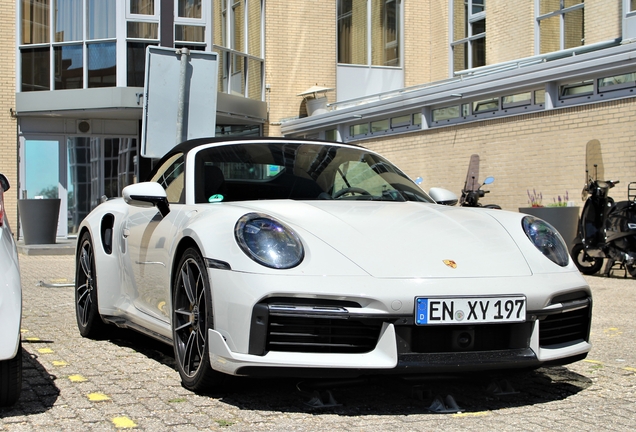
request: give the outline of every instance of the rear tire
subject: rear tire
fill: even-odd
[[[176,364],[184,387],[195,392],[210,390],[212,386],[220,383],[224,378],[223,374],[210,368],[208,330],[213,327],[212,295],[206,267],[200,253],[194,248],[188,248],[182,256],[174,276],[173,291],[172,329]]]
[[[598,272],[602,268],[603,262],[602,258],[589,257],[589,256],[585,259],[586,254],[582,243],[578,243],[573,246],[571,254],[575,263],[580,272],[586,275],[592,275]]]
[[[76,316],[79,332],[84,337],[92,339],[100,339],[106,334],[106,325],[101,318],[98,307],[97,288],[97,279],[95,261],[95,255],[91,239],[89,234],[85,233],[81,238],[76,260],[75,297]]]
[[[0,361],[0,406],[5,407],[11,406],[15,404],[19,398],[21,392],[22,382],[22,353],[21,342],[14,358],[2,361]]]

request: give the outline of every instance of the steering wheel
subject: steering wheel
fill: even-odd
[[[333,199],[337,199],[347,194],[357,194],[371,196],[371,193],[370,193],[364,189],[357,187],[348,187],[340,190],[333,195]]]

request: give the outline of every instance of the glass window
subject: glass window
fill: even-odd
[[[363,124],[359,124],[350,126],[350,135],[353,136],[359,135],[366,134],[369,132],[369,124],[367,123],[361,123]]]
[[[422,123],[422,114],[420,113],[416,113],[414,114],[413,115],[413,125],[421,125]]]
[[[403,115],[405,116],[400,116],[391,118],[391,128],[395,128],[405,126],[409,126],[411,123],[411,115]]]
[[[439,121],[448,120],[452,119],[459,118],[460,114],[460,106],[458,105],[453,106],[435,109],[432,110],[432,120],[436,122]]]
[[[177,7],[177,16],[183,18],[192,18],[199,19],[202,17],[201,4],[201,0],[178,0]]]
[[[129,0],[130,4],[130,14],[149,15],[155,15],[155,4],[154,0]]]
[[[64,45],[64,46],[54,46],[55,70],[55,90],[66,89],[74,89],[83,88],[83,49],[82,45]]]
[[[452,5],[453,23],[452,59],[454,72],[486,65],[486,23],[485,0],[453,0]]]
[[[88,0],[87,5],[87,21],[88,33],[87,37],[91,40],[96,39],[116,38],[116,19],[115,15],[116,7],[116,0]]]
[[[374,132],[378,132],[387,131],[389,128],[389,119],[384,119],[376,121],[375,121],[371,123],[371,129],[372,133]]]
[[[43,48],[21,49],[21,70],[22,74],[21,79],[21,88],[22,92],[33,91],[50,90],[50,47]]]
[[[133,42],[129,42],[127,45],[127,86],[132,87],[144,87],[145,73],[145,56],[146,46],[151,45],[152,44]]]
[[[88,65],[88,88],[105,87],[116,87],[116,42],[108,42],[106,43],[93,43],[87,45]]]
[[[55,0],[55,42],[62,42],[83,40],[83,0]]]
[[[588,80],[580,82],[567,84],[560,86],[560,96],[563,98],[578,96],[587,95],[592,94],[594,90],[594,86],[593,81]]]
[[[37,44],[50,42],[50,30],[49,23],[50,15],[49,0],[21,0],[21,15],[22,19],[21,26],[21,44]]]
[[[518,106],[531,105],[531,92],[525,92],[523,93],[515,94],[502,97],[502,108],[509,108]]]
[[[537,36],[539,39],[539,54],[543,54],[580,46],[584,45],[584,1],[580,0],[539,0],[539,6],[537,19],[539,26],[539,33]]]
[[[338,62],[345,64],[368,64],[382,66],[400,66],[400,35],[401,27],[400,0],[339,0],[337,6],[338,46]],[[370,60],[367,56],[370,50],[371,56]]]
[[[602,78],[598,80],[598,85],[599,91],[605,91],[612,90],[629,87],[632,87],[636,85],[636,73],[628,73],[610,77]]]
[[[258,1],[250,1],[248,11],[248,54],[258,57],[262,57],[262,40],[261,36],[262,30],[262,4],[260,0]]]
[[[175,41],[190,42],[205,42],[204,32],[205,28],[203,26],[185,25],[181,25],[177,24],[175,27]]]
[[[127,38],[148,39],[158,39],[158,23],[146,22],[141,22],[127,21]]]
[[[473,102],[473,113],[477,114],[477,113],[497,110],[499,107],[499,98],[493,98],[485,100]]]
[[[337,129],[333,129],[325,131],[325,140],[330,141],[338,141],[338,136]]]

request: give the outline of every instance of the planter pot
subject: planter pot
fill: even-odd
[[[55,244],[57,229],[60,204],[61,199],[21,199],[17,201],[24,238],[25,245],[38,244]]]
[[[579,207],[526,207],[519,208],[519,212],[531,215],[544,220],[554,227],[561,235],[565,241],[569,251],[571,251],[578,231],[579,211]]]

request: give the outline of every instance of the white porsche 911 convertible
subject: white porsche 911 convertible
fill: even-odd
[[[591,290],[570,259],[564,241],[550,225],[529,215],[498,210],[459,208],[437,204],[434,198],[449,192],[437,189],[430,196],[385,158],[362,147],[317,141],[261,138],[236,140],[198,139],[178,145],[157,164],[149,181],[125,187],[121,197],[103,202],[83,221],[78,235],[75,310],[80,333],[87,337],[103,337],[110,324],[135,329],[174,346],[176,363],[184,386],[196,392],[217,384],[225,375],[323,377],[390,373],[401,374],[451,373],[536,367],[553,364],[567,364],[585,358],[591,347],[589,340],[592,303]]]

